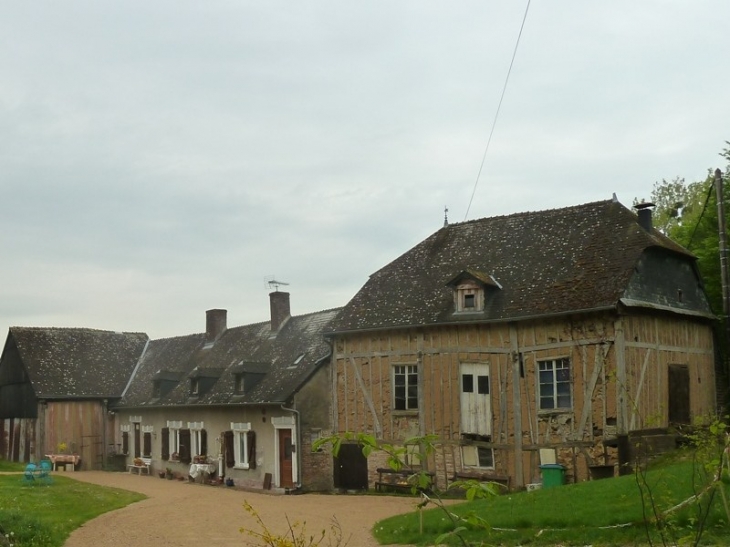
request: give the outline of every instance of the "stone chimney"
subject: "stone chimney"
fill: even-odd
[[[641,203],[634,206],[637,211],[639,225],[647,232],[651,233],[653,229],[652,216],[652,210],[655,204],[651,203]]]
[[[206,343],[214,342],[227,330],[227,310],[223,309],[212,309],[206,311]]]
[[[287,292],[274,291],[269,294],[270,298],[271,326],[271,332],[273,333],[277,332],[290,316],[290,294]]]

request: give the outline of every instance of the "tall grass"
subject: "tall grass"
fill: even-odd
[[[651,531],[653,540],[661,544],[655,529],[647,528],[636,477],[631,475],[534,491],[509,494],[448,507],[453,513],[464,516],[472,512],[488,522],[491,530],[468,528],[463,536],[473,544],[512,545],[627,545],[648,544],[647,530]],[[432,509],[423,513],[423,534],[419,533],[419,516],[414,513],[386,519],[375,526],[374,534],[382,544],[432,545],[435,538],[450,530],[450,523],[443,511]],[[659,509],[664,510],[691,496],[704,479],[700,470],[690,461],[675,461],[652,469],[646,476]],[[704,538],[710,544],[725,545],[730,532],[721,499],[718,495],[712,505]],[[691,536],[696,518],[696,505],[691,505],[668,518],[666,525],[674,528],[671,535],[678,539]]]
[[[53,480],[51,484],[29,484],[24,482],[22,473],[0,475],[0,532],[16,547],[61,547],[72,531],[87,521],[103,513],[123,507],[145,498],[144,495],[119,489],[108,488],[76,481],[57,474],[52,475]]]

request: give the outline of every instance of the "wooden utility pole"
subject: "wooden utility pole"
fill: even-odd
[[[725,338],[721,347],[725,348],[725,373],[728,374],[728,355],[730,352],[730,295],[728,265],[728,252],[726,232],[726,223],[724,205],[724,198],[722,173],[719,168],[715,170],[715,185],[717,202],[719,241],[719,248],[721,271],[722,303],[723,311],[723,322]]]

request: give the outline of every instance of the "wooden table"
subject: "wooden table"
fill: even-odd
[[[65,472],[67,469],[67,465],[70,464],[72,465],[72,471],[75,471],[75,467],[80,463],[80,456],[77,454],[47,454],[46,458],[50,459],[53,464],[53,470],[56,471],[59,465],[63,465]]]

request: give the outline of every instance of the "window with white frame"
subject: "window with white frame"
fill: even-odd
[[[203,440],[204,432],[203,434],[204,426],[204,422],[188,422],[188,429],[190,430],[191,438],[191,455],[196,456],[206,455],[207,448]]]
[[[245,469],[250,469],[248,438],[248,433],[251,429],[251,423],[231,423],[231,429],[234,436],[233,440],[235,461],[234,468]]]
[[[179,460],[180,442],[180,431],[182,428],[182,421],[167,421],[167,426],[169,430],[169,442],[170,460],[175,461]]]
[[[570,360],[567,358],[559,358],[557,359],[547,360],[538,362],[539,385],[539,410],[567,409],[572,409],[570,369]]]
[[[418,410],[418,367],[415,365],[393,365],[393,406],[394,410]]]
[[[494,458],[493,449],[481,446],[471,445],[464,445],[462,448],[462,462],[465,467],[488,468],[490,469],[494,468]]]

